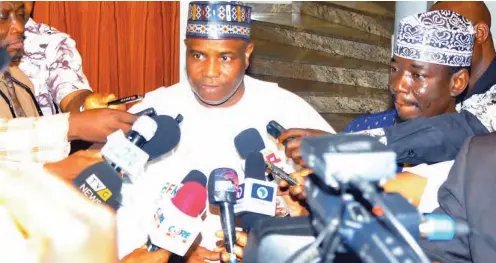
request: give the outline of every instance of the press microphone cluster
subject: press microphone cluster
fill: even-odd
[[[122,202],[121,191],[123,180],[120,173],[122,171],[133,180],[137,180],[146,162],[154,159],[170,151],[178,145],[180,138],[180,130],[177,121],[169,116],[162,115],[149,117],[145,115],[138,118],[136,122],[132,125],[132,130],[125,136],[121,130],[117,131],[109,136],[108,141],[102,149],[102,154],[106,160],[89,167],[82,172],[72,183],[92,201],[98,203],[107,203],[113,210],[117,210]]]

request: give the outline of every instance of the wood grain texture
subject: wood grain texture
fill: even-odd
[[[128,2],[108,1],[97,2],[75,1],[59,1],[55,2],[37,1],[34,6],[32,18],[39,23],[44,23],[70,35],[75,40],[83,61],[83,70],[95,92],[108,93],[113,93],[120,97],[136,94],[143,94],[162,86],[169,86],[179,82],[179,2],[160,2],[132,1]]]

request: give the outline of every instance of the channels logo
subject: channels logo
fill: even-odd
[[[273,193],[274,193],[274,189],[270,187],[265,186],[260,184],[254,183],[252,187],[251,197],[254,198],[270,202],[272,201]]]
[[[87,178],[86,182],[93,190],[103,201],[107,201],[112,195],[112,193],[102,182],[95,174],[93,174]]]

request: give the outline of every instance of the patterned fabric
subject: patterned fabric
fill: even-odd
[[[33,84],[36,98],[42,110],[44,115],[51,115],[56,113],[56,109],[64,97],[77,90],[91,90],[90,86],[87,79],[82,70],[82,59],[76,47],[76,43],[70,36],[44,24],[39,24],[29,18],[25,26],[24,54],[19,67],[29,78]]]
[[[409,16],[401,20],[396,38],[394,50],[395,55],[408,59],[456,67],[467,67],[471,65],[473,47],[475,36],[475,30],[469,20],[462,16],[454,12],[446,10],[441,10],[416,14],[418,15]]]
[[[496,98],[496,83],[486,93],[473,95],[462,103],[456,104],[456,109],[459,113],[461,110],[465,110],[476,116],[481,123],[487,128],[489,132],[496,132],[496,104],[495,106]]]
[[[397,112],[394,108],[383,112],[376,113],[363,115],[353,120],[344,130],[344,132],[356,132],[371,129],[388,127],[393,126],[398,118]]]
[[[227,38],[242,39],[249,39],[251,30],[250,28],[251,20],[251,8],[240,4],[236,2],[213,2],[197,1],[189,3],[188,22],[186,32],[186,37],[196,37],[212,39],[223,39]]]
[[[9,120],[5,119],[0,119],[0,161],[29,162],[56,162],[68,156],[70,149],[70,145],[68,141],[67,135],[69,127],[69,113],[64,114],[58,114],[50,116],[26,118],[18,118]]]

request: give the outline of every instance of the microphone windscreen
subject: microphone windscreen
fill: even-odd
[[[204,187],[206,187],[207,183],[207,178],[201,171],[195,170],[191,170],[182,181],[182,184],[184,184],[188,182],[196,182],[203,186]]]
[[[263,155],[259,152],[258,151],[256,152],[251,152],[247,157],[245,161],[245,179],[250,178],[263,181],[266,181],[265,172],[265,167],[266,167]]]
[[[219,202],[219,199],[227,198],[230,200],[223,200],[236,203],[235,197],[238,185],[239,185],[238,176],[235,170],[228,168],[217,168],[212,171],[209,176],[208,181],[208,199],[210,204],[215,205]],[[228,189],[230,185],[229,182],[232,182],[234,189],[229,189]],[[232,197],[228,192],[232,191],[230,190],[234,190]]]
[[[263,140],[259,132],[254,128],[250,128],[243,131],[236,136],[234,140],[235,146],[238,152],[242,159],[246,159],[248,155],[252,152],[258,152],[266,148]]]
[[[98,200],[102,203],[106,203],[116,211],[119,207],[119,202],[122,185],[122,180],[118,174],[106,161],[102,161],[91,166],[86,169],[74,179],[72,183],[89,198],[94,201]]]
[[[151,117],[156,121],[157,125],[157,130],[152,138],[141,147],[149,156],[149,161],[150,161],[165,154],[175,148],[178,144],[180,140],[181,134],[179,126],[175,119],[169,116],[165,115],[160,115]]]
[[[197,182],[193,181],[189,181],[184,184],[177,193],[176,196],[171,199],[171,201],[179,210],[188,215],[192,217],[196,217],[200,215],[206,206],[207,192],[204,186]]]

